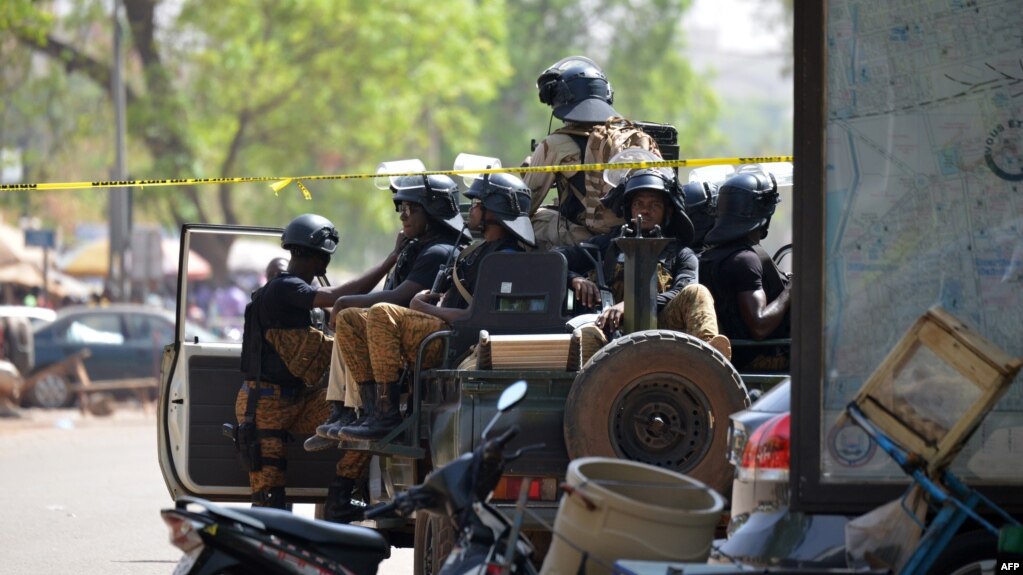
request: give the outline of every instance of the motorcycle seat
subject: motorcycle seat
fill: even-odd
[[[258,508],[236,510],[262,522],[270,530],[286,536],[290,536],[321,545],[346,547],[378,552],[387,556],[390,552],[390,546],[387,540],[377,531],[369,528],[351,525],[309,520],[287,511],[273,508]]]

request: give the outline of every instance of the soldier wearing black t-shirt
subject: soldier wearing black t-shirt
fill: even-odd
[[[377,439],[386,435],[402,421],[398,406],[400,370],[407,364],[414,364],[420,344],[429,335],[460,319],[467,318],[480,264],[486,254],[501,251],[521,251],[520,242],[532,246],[534,242],[533,231],[528,218],[529,192],[523,181],[510,173],[479,177],[465,194],[473,201],[469,214],[469,227],[481,231],[483,239],[462,251],[452,269],[452,284],[443,295],[425,290],[414,296],[409,309],[385,303],[376,304],[363,314],[349,308],[339,314],[336,326],[337,340],[343,359],[369,400],[374,393],[376,402],[365,401],[365,405],[374,405],[369,417],[362,424],[343,427],[341,435],[355,439]],[[442,355],[442,342],[438,340],[426,347],[420,368],[430,368],[439,363]]]
[[[402,225],[393,251],[380,263],[349,283],[353,285],[353,293],[341,297],[334,303],[331,318],[335,319],[341,310],[352,309],[364,310],[377,303],[387,303],[407,307],[415,294],[433,285],[439,269],[449,264],[458,248],[471,239],[457,205],[457,184],[447,175],[415,176],[393,176],[390,186],[395,207]],[[336,448],[341,428],[357,421],[352,407],[365,406],[359,395],[367,390],[345,389],[344,367],[339,360],[338,349],[335,345],[327,397],[332,404],[331,414],[325,422],[317,428],[317,435],[306,441],[305,448],[312,451],[328,448]],[[371,291],[385,275],[386,279],[382,290]]]
[[[351,288],[347,284],[330,287],[312,286],[314,278],[323,275],[339,241],[338,231],[329,220],[314,214],[304,214],[290,222],[282,235],[281,246],[292,254],[286,269],[253,294],[253,301],[247,306],[241,366],[245,380],[238,393],[235,408],[238,425],[238,445],[248,466],[253,505],[286,508],[285,485],[286,453],[283,443],[289,434],[309,434],[326,415],[325,389],[320,385],[329,363],[332,339],[313,325],[312,310],[327,307]],[[366,457],[361,453],[345,453],[337,465],[338,479],[342,478],[345,470],[357,464],[344,459]]]
[[[700,256],[700,281],[706,285],[713,293],[720,329],[732,339],[748,339],[759,340],[790,337],[789,317],[790,301],[789,278],[778,269],[771,258],[759,244],[767,235],[770,220],[780,199],[774,178],[758,173],[743,173],[732,177],[720,187],[717,202],[716,226],[707,234],[706,241],[710,247]],[[742,363],[736,350],[734,363]]]

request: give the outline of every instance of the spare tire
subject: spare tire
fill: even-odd
[[[664,330],[648,330],[630,334],[607,345],[589,360],[575,378],[565,403],[564,436],[569,457],[573,459],[590,456],[616,457],[654,465],[685,474],[706,484],[726,496],[730,493],[733,471],[727,460],[727,431],[730,414],[749,407],[750,400],[739,374],[721,354],[695,337],[679,332]]]

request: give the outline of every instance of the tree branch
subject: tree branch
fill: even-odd
[[[195,154],[185,135],[187,130],[187,119],[186,110],[177,97],[177,91],[167,70],[162,63],[155,40],[155,9],[157,0],[124,0],[125,11],[132,34],[134,48],[142,61],[148,97],[143,122],[160,128],[142,130],[142,136],[158,166],[162,165],[168,174],[182,174],[191,171]],[[195,186],[186,186],[183,193],[193,203],[200,221],[213,222],[204,209]],[[174,218],[179,219],[180,214],[174,211]]]
[[[247,110],[243,110],[239,115],[237,127],[225,158],[221,165],[220,175],[226,177],[233,169],[244,143],[244,135],[252,114]],[[227,224],[234,224],[238,221],[231,202],[230,184],[220,183],[218,191],[218,199]]]
[[[68,74],[80,72],[100,86],[112,99],[112,67],[84,53],[77,48],[51,35],[47,35],[44,43],[40,43],[34,38],[21,31],[15,30],[14,35],[20,43],[61,63]],[[126,96],[128,105],[132,103],[138,98],[131,88],[126,86]]]

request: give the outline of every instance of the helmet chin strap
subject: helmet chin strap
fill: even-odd
[[[500,222],[495,218],[488,217],[489,215],[488,211],[484,208],[481,207],[483,213],[481,218],[481,222],[480,231],[485,233],[488,226],[501,226]]]

